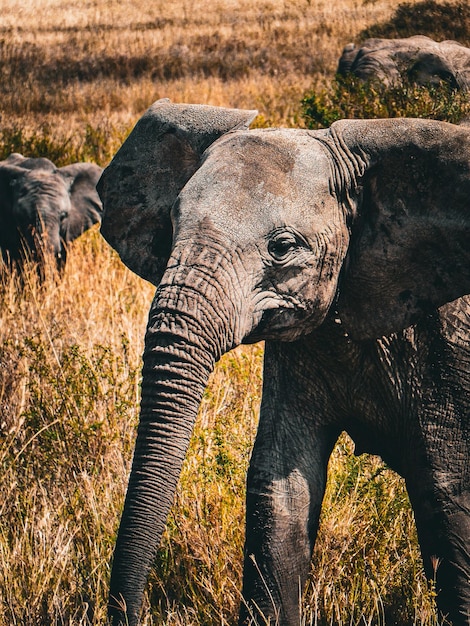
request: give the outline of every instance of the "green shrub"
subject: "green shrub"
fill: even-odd
[[[401,84],[389,87],[378,81],[364,81],[352,75],[344,77],[337,75],[329,89],[307,92],[302,101],[302,112],[307,127],[312,129],[330,126],[336,120],[346,118],[358,118],[362,119],[400,117],[418,117],[458,123],[470,116],[470,99],[468,94],[451,89],[447,84],[432,86],[417,86],[404,79]]]

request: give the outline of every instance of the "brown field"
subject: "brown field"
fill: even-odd
[[[129,469],[138,410],[140,362],[147,311],[152,297],[152,287],[130,273],[93,229],[72,246],[65,274],[60,280],[51,269],[46,283],[39,285],[34,270],[28,271],[22,288],[16,276],[2,275],[0,290],[0,626],[104,625],[109,566]],[[0,0],[0,159],[17,150],[31,156],[46,155],[60,164],[89,159],[105,165],[144,110],[157,98],[168,97],[175,101],[259,109],[258,125],[303,125],[300,102],[307,88],[324,89],[332,79],[343,45],[360,37],[362,30],[390,22],[398,3],[391,0],[216,0],[207,3],[202,0],[77,0]],[[148,589],[143,623],[173,626],[235,624],[240,590],[245,471],[255,433],[261,388],[262,344],[225,354],[215,371],[205,396],[167,530]],[[306,625],[436,624],[432,593],[423,576],[411,513],[403,484],[376,457],[353,457],[349,440],[342,438],[331,460],[320,533],[313,560],[313,575],[306,593],[303,618]]]
[[[119,144],[123,135],[150,103],[164,96],[173,100],[245,108],[258,108],[262,117],[260,123],[298,126],[301,97],[308,87],[326,85],[333,75],[343,45],[355,39],[364,28],[385,21],[392,13],[395,2],[348,0],[339,1],[307,0],[252,2],[245,0],[207,3],[200,0],[160,0],[145,4],[134,0],[67,3],[60,0],[2,0],[0,16],[0,79],[2,132],[21,143],[20,133],[27,146],[32,134],[38,143],[42,135],[45,143],[53,142],[62,159],[82,154],[85,140],[109,144],[90,156],[105,163]]]

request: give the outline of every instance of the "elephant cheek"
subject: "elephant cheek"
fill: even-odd
[[[245,340],[244,344],[266,339],[293,341],[311,332],[322,324],[330,309],[336,295],[339,270],[335,266],[331,266],[328,272],[306,271],[296,273],[277,287],[277,291],[263,291],[258,307],[261,311],[260,319],[256,327]]]

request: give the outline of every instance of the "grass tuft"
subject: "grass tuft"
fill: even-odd
[[[123,124],[117,127],[103,120],[96,125],[86,123],[80,135],[65,129],[61,133],[48,122],[30,129],[19,123],[7,125],[0,129],[0,160],[5,159],[10,153],[17,152],[32,157],[47,157],[59,167],[70,163],[82,161],[91,161],[103,165],[107,164],[125,139],[131,128]]]
[[[337,120],[346,118],[350,119],[357,118],[361,119],[403,117],[418,117],[458,123],[470,117],[470,100],[467,93],[456,91],[445,83],[434,86],[418,86],[403,78],[401,85],[388,86],[378,81],[364,81],[350,74],[346,76],[337,75],[328,88],[317,91],[312,89],[305,94],[302,103],[304,120],[307,127],[312,129],[327,127]]]

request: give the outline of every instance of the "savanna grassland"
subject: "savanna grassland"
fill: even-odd
[[[94,229],[72,245],[62,278],[49,267],[45,283],[39,284],[33,267],[20,279],[3,272],[0,286],[0,626],[104,625],[110,562],[129,469],[138,414],[140,363],[147,312],[154,290],[128,271]],[[453,16],[446,22],[431,2],[431,15],[417,14],[403,26],[396,19],[397,2],[374,0],[153,0],[0,0],[0,159],[15,150],[29,156],[47,156],[60,165],[87,159],[105,166],[144,110],[157,98],[260,110],[256,125],[304,125],[301,102],[306,90],[327,90],[344,44],[370,33],[409,34],[414,30],[444,38],[454,37],[467,44],[470,20],[463,2],[446,5]],[[261,390],[262,344],[238,349],[221,358],[206,392],[165,535],[149,585],[143,623],[165,625],[234,625],[240,592],[245,472],[254,438]],[[313,575],[305,595],[304,624],[436,624],[431,591],[423,575],[411,512],[402,482],[375,457],[352,455],[352,443],[344,436],[332,456],[320,530],[313,561]]]

